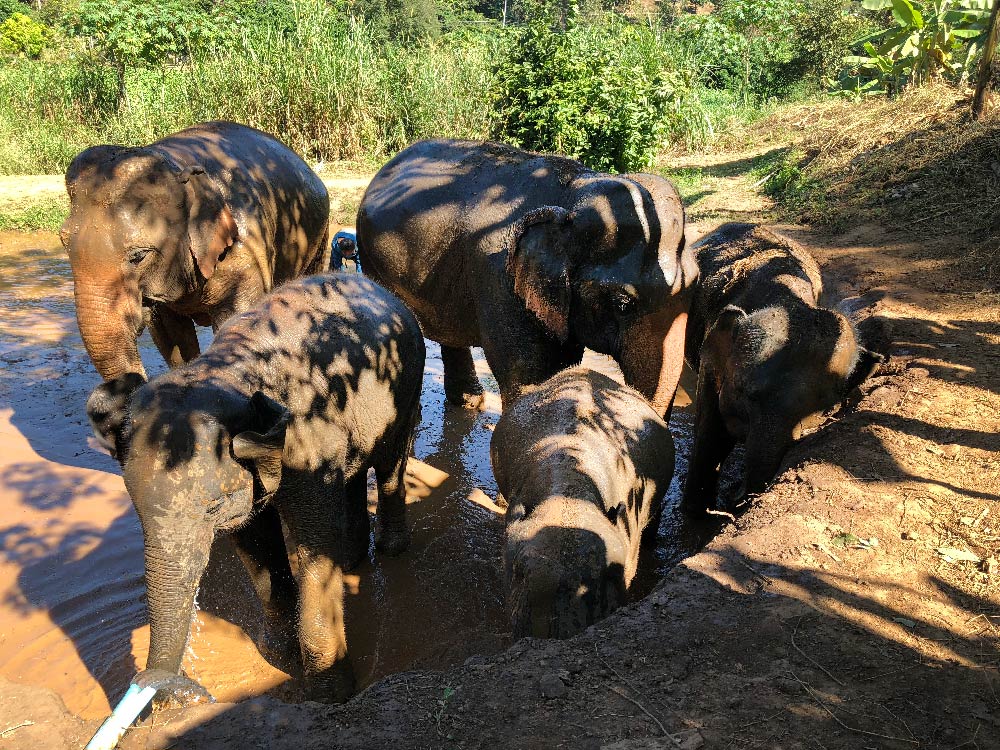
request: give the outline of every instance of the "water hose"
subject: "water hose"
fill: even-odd
[[[138,673],[133,679],[128,689],[113,711],[111,715],[101,726],[86,746],[84,750],[114,750],[124,734],[160,689],[168,689],[189,702],[214,702],[212,696],[199,684],[183,676],[161,669],[149,669]]]
[[[108,719],[104,722],[90,741],[86,746],[85,750],[114,750],[123,735],[143,710],[152,700],[158,688],[154,686],[141,687],[135,684],[131,684],[124,696],[119,702]]]

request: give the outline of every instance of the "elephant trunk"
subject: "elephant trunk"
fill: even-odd
[[[686,305],[677,304],[638,319],[624,331],[621,351],[618,358],[626,383],[642,393],[661,417],[668,418],[680,377],[683,364],[685,332],[687,317]]]
[[[761,494],[773,479],[780,468],[783,458],[793,442],[793,434],[794,426],[771,424],[763,420],[752,420],[745,443],[745,469],[742,496]]]
[[[149,524],[144,523],[145,547],[145,575],[150,626],[150,644],[146,669],[160,669],[179,674],[190,631],[199,583],[208,562],[213,530],[206,523],[194,528],[188,526],[182,530],[176,521],[159,527],[149,528]],[[183,519],[188,525],[193,522],[189,519]]]
[[[146,376],[138,351],[137,338],[142,326],[141,297],[136,280],[124,276],[96,281],[84,278],[74,267],[76,308],[78,324],[85,347],[97,370],[105,381],[112,380],[131,372]]]

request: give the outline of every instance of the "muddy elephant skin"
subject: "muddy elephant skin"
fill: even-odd
[[[309,698],[327,702],[347,700],[355,686],[344,631],[342,570],[358,563],[367,553],[370,533],[366,485],[367,469],[374,466],[378,487],[376,546],[393,555],[408,546],[403,475],[417,422],[425,352],[417,321],[401,301],[361,275],[331,274],[292,281],[262,299],[256,307],[229,320],[203,355],[148,382],[134,372],[96,387],[86,406],[97,437],[114,449],[143,529],[151,644],[146,668],[179,672],[189,632],[195,595],[217,530],[230,532],[264,606],[267,626],[259,644],[265,655],[280,656],[279,644],[298,643]],[[296,587],[282,534],[283,520],[298,559]]]
[[[146,376],[135,339],[147,325],[158,349],[171,367],[189,361],[200,353],[194,324],[218,327],[230,316],[248,309],[276,285],[302,275],[326,270],[329,199],[324,185],[303,160],[273,137],[249,127],[229,122],[209,122],[188,128],[147,146],[135,148],[107,145],[90,147],[75,157],[65,176],[71,211],[60,233],[72,267],[78,323],[86,349],[103,380],[109,381],[131,372]]]
[[[475,408],[483,404],[482,388],[474,371],[469,346],[482,346],[505,402],[514,399],[524,385],[540,383],[562,369],[580,361],[584,347],[616,357],[628,383],[644,394],[662,415],[670,409],[683,361],[684,324],[697,267],[684,241],[684,212],[677,192],[666,179],[646,174],[614,175],[592,172],[575,160],[528,152],[496,143],[436,140],[414,143],[385,165],[370,183],[360,206],[357,222],[359,247],[366,273],[400,296],[415,312],[427,337],[442,343],[446,393],[451,402]]]
[[[643,530],[655,527],[674,469],[674,445],[666,424],[639,392],[581,366],[563,371],[514,401],[497,424],[491,444],[491,460],[499,490],[508,503],[504,574],[506,602],[515,637],[528,636],[566,638],[580,632],[624,603],[627,590],[635,574]]]
[[[854,329],[845,315],[819,306],[822,282],[816,261],[797,244],[754,224],[733,223],[724,225],[694,245],[700,271],[687,329],[686,359],[699,376],[695,404],[695,435],[684,494],[684,507],[696,512],[715,507],[719,467],[738,440],[745,442],[745,474],[740,497],[761,492],[776,473],[787,450],[800,433],[802,421],[837,404],[870,375],[883,357],[860,346]]]

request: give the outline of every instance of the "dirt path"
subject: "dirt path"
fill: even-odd
[[[825,237],[801,227],[781,226],[779,230],[805,244],[822,263],[829,296],[863,323],[863,328],[891,358],[882,371],[865,385],[863,398],[795,446],[775,486],[705,548],[669,573],[650,595],[569,642],[524,640],[494,657],[470,656],[460,668],[395,674],[375,684],[345,706],[287,705],[268,697],[165,714],[129,735],[128,748],[374,748],[378,747],[655,748],[1000,748],[1000,468],[1000,297],[956,269],[956,248],[903,243],[880,227],[859,227],[840,237]],[[752,189],[748,155],[717,155],[685,162],[704,176],[691,212],[694,233],[706,231],[723,219],[756,217],[770,208]],[[52,699],[25,701],[21,686],[0,685],[0,729],[37,720],[4,736],[2,747],[68,747],[90,728],[53,708]],[[431,641],[441,634],[428,630],[419,636]]]

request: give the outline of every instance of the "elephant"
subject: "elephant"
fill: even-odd
[[[778,470],[785,453],[800,435],[803,421],[834,406],[871,374],[884,357],[861,346],[851,322],[839,312],[818,306],[823,285],[817,263],[801,246],[757,224],[727,223],[694,245],[700,272],[687,326],[686,360],[697,374],[694,437],[682,505],[693,513],[715,508],[719,468],[738,440],[745,443],[745,469],[739,499],[762,492]]]
[[[415,317],[397,298],[361,275],[335,273],[290,281],[223,325],[212,344],[197,358],[148,382],[137,372],[98,385],[88,399],[87,412],[97,438],[115,452],[143,531],[150,641],[147,669],[179,674],[192,620],[194,601],[216,532],[230,532],[264,606],[266,629],[258,645],[264,654],[279,652],[276,644],[294,644],[295,623],[308,698],[326,702],[345,701],[355,687],[344,628],[342,570],[354,566],[367,555],[370,531],[366,484],[368,467],[375,469],[378,492],[375,546],[390,555],[402,552],[408,545],[403,477],[419,416],[425,349]],[[282,530],[283,521],[298,560],[293,578]]]
[[[503,575],[506,603],[515,639],[524,636],[566,638],[575,635],[623,604],[635,573],[644,529],[655,529],[674,470],[674,445],[665,421],[640,393],[602,374],[578,366],[562,371],[538,386],[531,386],[505,410],[496,426],[491,444],[491,460],[499,491],[507,504]]]
[[[647,174],[613,175],[595,172],[568,158],[534,153],[497,143],[454,140],[429,140],[415,143],[398,154],[377,173],[364,194],[357,217],[357,238],[366,273],[401,297],[414,311],[427,337],[441,343],[446,396],[451,403],[477,409],[483,405],[483,388],[475,373],[469,346],[482,346],[505,403],[516,397],[524,386],[538,383],[580,360],[585,347],[615,357],[627,381],[649,399],[662,415],[669,411],[683,362],[684,327],[697,267],[684,239],[684,211],[677,191],[667,179]]]
[[[146,375],[135,341],[147,325],[162,356],[172,368],[196,357],[201,352],[194,324],[218,328],[230,316],[248,310],[272,287],[299,276],[327,270],[329,198],[324,184],[300,157],[267,133],[232,122],[207,122],[182,130],[144,147],[131,148],[112,145],[91,146],[75,157],[65,175],[71,210],[59,233],[72,267],[78,324],[86,350],[103,380],[110,381],[129,373]]]

